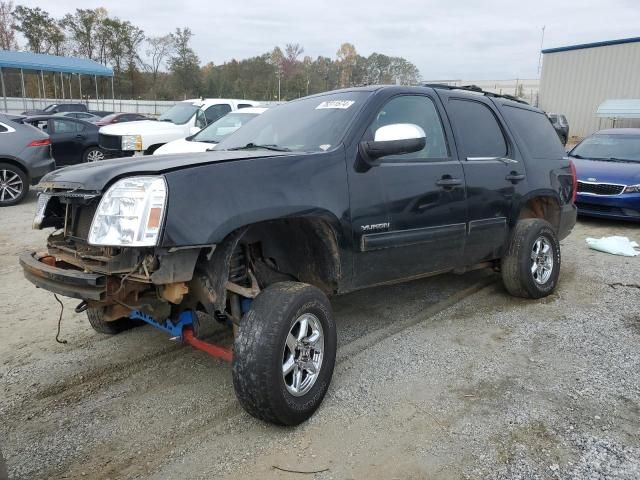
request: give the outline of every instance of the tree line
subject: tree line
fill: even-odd
[[[113,68],[115,94],[117,98],[172,100],[197,96],[243,98],[259,100],[287,100],[332,89],[375,84],[411,84],[419,82],[420,74],[415,65],[403,58],[374,53],[366,57],[359,54],[353,44],[343,43],[333,57],[304,55],[304,49],[299,43],[291,43],[254,57],[240,60],[233,59],[218,65],[212,62],[202,63],[192,46],[194,33],[188,27],[176,28],[174,32],[159,36],[147,36],[142,29],[131,22],[110,15],[105,8],[78,9],[59,18],[55,18],[42,8],[16,5],[10,0],[0,0],[0,50],[22,50],[37,53],[87,58]],[[25,43],[19,46],[17,32],[21,33]]]

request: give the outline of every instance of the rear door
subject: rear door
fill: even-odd
[[[86,135],[82,131],[82,124],[69,118],[49,119],[49,133],[52,145],[52,151],[57,166],[62,166],[80,163],[81,159],[83,146]]]
[[[453,268],[461,262],[464,245],[466,213],[464,178],[462,167],[449,141],[450,131],[442,121],[441,105],[434,94],[403,94],[391,97],[373,111],[361,141],[373,140],[376,129],[386,125],[408,123],[420,126],[426,133],[426,146],[422,151],[407,154],[384,157],[380,165],[365,172],[357,172],[352,168],[348,169],[355,253],[354,260],[355,286],[366,286]]]
[[[438,95],[443,99],[454,133],[466,181],[468,213],[467,239],[464,254],[464,263],[468,265],[501,257],[508,232],[508,221],[518,186],[526,178],[525,171],[521,156],[515,144],[510,137],[499,113],[492,101],[484,96],[462,95],[455,91],[446,91],[438,90]]]

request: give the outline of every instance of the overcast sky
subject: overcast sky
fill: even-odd
[[[346,41],[353,43],[360,54],[367,56],[373,52],[405,57],[419,68],[424,79],[493,79],[536,78],[542,26],[546,26],[544,48],[598,41],[640,36],[640,0],[508,0],[310,0],[229,0],[205,1],[183,0],[60,0],[55,2],[38,0],[13,0],[18,4],[46,9],[57,18],[78,8],[106,7],[110,15],[128,20],[142,28],[147,36],[162,35],[187,25],[194,33],[193,45],[202,63],[213,61],[216,65],[233,58],[240,59],[270,51],[274,46],[297,42],[304,46],[305,54],[314,57],[321,55],[334,57],[339,45]]]

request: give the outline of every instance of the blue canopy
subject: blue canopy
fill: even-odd
[[[99,63],[92,60],[74,57],[68,57],[12,51],[0,50],[0,68],[12,68],[28,70],[38,70],[69,73],[104,76],[113,76],[113,70]]]

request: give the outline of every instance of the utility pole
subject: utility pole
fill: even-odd
[[[539,77],[541,73],[542,59],[542,53],[544,38],[545,30],[546,26],[543,26],[541,32],[541,39],[539,53],[538,70],[537,68],[538,75]]]

